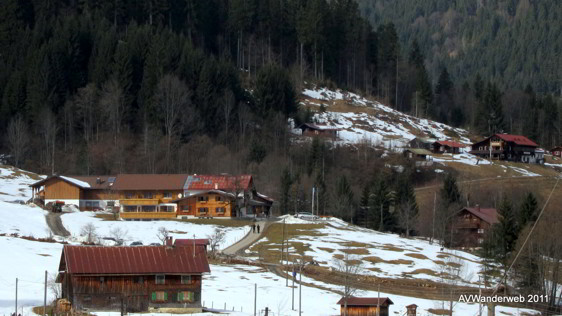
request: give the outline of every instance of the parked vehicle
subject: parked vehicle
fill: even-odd
[[[143,244],[143,243],[139,241],[134,241],[136,242],[133,242],[129,245],[132,246],[142,246]]]

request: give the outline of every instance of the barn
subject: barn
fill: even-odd
[[[65,245],[61,255],[57,280],[62,286],[62,297],[68,300],[75,309],[102,311],[121,311],[136,312],[156,310],[164,308],[168,311],[187,313],[201,312],[202,275],[210,272],[204,247],[198,246],[173,247],[170,242],[165,246],[138,246],[118,247]]]
[[[392,305],[394,303],[387,297],[376,298],[368,297],[347,297],[347,316],[389,316],[389,305]],[[345,298],[343,297],[337,302],[340,306],[341,316],[346,315],[345,310]],[[380,312],[381,313],[377,314],[377,309],[380,308]]]

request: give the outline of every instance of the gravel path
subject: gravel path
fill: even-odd
[[[48,226],[55,235],[57,235],[65,237],[70,236],[70,232],[67,231],[63,225],[61,218],[60,218],[63,213],[57,213],[49,212],[46,216],[46,221]]]
[[[240,240],[236,243],[222,250],[222,253],[228,255],[234,255],[248,248],[249,247],[265,234],[265,230],[266,231],[270,224],[269,222],[265,221],[255,223],[260,226],[260,233],[253,233],[250,229],[250,232]]]

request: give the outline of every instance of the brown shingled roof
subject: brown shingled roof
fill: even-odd
[[[466,207],[461,210],[466,210],[484,221],[490,224],[494,224],[499,222],[497,209],[493,208],[489,208],[471,207]]]
[[[184,189],[189,190],[213,190],[213,189],[230,191],[235,189],[237,187],[242,190],[249,190],[252,180],[252,175],[241,175],[237,176],[229,175],[190,175]]]
[[[182,190],[185,182],[188,176],[187,174],[119,174],[113,188],[119,190]]]
[[[155,246],[130,246],[116,247],[94,246],[81,246],[65,245],[62,252],[61,265],[59,269],[63,268],[63,259],[66,264],[65,272],[72,274],[153,274],[161,273],[164,274],[193,274],[210,272],[209,265],[203,247],[196,247],[195,257],[193,254],[193,248],[188,246],[177,247]]]
[[[387,297],[376,298],[368,297],[348,297],[347,301],[347,305],[350,306],[376,306],[380,304],[381,306],[385,306],[393,304],[393,302]],[[345,305],[345,301],[343,297],[336,303],[340,305]]]

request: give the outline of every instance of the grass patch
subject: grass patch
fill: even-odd
[[[407,275],[413,275],[422,274],[434,276],[440,276],[435,271],[428,269],[425,268],[421,269],[417,269],[409,272],[405,272],[402,274]]]
[[[402,264],[409,265],[414,263],[413,261],[409,260],[402,259],[392,260],[384,260],[376,256],[371,256],[362,258],[364,260],[374,264],[380,263],[395,264]]]
[[[334,254],[333,257],[336,259],[341,260],[345,257],[341,254]]]
[[[37,254],[40,256],[46,257],[50,257],[52,255],[46,254]]]
[[[174,230],[170,230],[169,233],[180,234],[187,234],[187,232]]]
[[[319,247],[317,248],[320,250],[325,251],[331,253],[335,252],[333,251],[335,250],[331,248]]]
[[[431,308],[427,310],[430,313],[436,315],[450,315],[449,311],[444,309],[433,309]]]
[[[368,270],[379,273],[382,273],[382,270],[379,268],[368,268]]]
[[[391,244],[384,244],[382,248],[383,250],[399,252],[403,252],[404,250],[405,249],[399,248]]]
[[[114,214],[102,213],[96,213],[94,217],[102,219],[104,221],[116,221],[119,219]]]
[[[449,258],[449,255],[447,255],[440,253],[442,254],[439,254],[435,257],[443,259]]]
[[[360,255],[364,255],[369,254],[369,251],[367,249],[363,248],[347,248],[345,249],[340,249],[340,251],[341,251],[348,254]]]
[[[365,243],[353,241],[348,241],[344,242],[339,242],[337,243],[345,247],[356,248],[368,248],[372,247],[372,245]]]
[[[417,253],[409,253],[405,254],[406,256],[419,259],[427,259],[429,258],[425,256],[425,255]]]
[[[214,225],[228,227],[238,227],[249,226],[253,224],[254,222],[248,220],[222,219],[178,219],[178,221],[185,222],[187,222],[195,224],[210,225]]]

